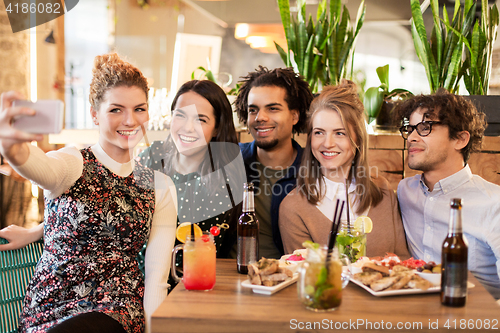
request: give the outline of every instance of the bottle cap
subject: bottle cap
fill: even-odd
[[[462,199],[460,198],[454,198],[452,199],[451,200],[451,204],[450,202],[451,208],[456,208],[460,209],[462,206]]]

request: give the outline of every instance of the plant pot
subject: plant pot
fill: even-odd
[[[385,132],[397,132],[398,127],[395,123],[394,117],[393,115],[394,103],[386,101],[383,101],[381,109],[379,114],[376,119],[376,123],[375,130]]]
[[[486,120],[488,125],[485,131],[486,136],[500,136],[500,95],[471,95],[469,96],[464,96],[472,101],[478,110],[484,112],[486,115]]]

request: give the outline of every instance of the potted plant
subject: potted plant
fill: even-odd
[[[463,39],[466,46],[465,57],[460,71],[459,76],[463,75],[465,85],[470,95],[487,95],[489,88],[489,81],[491,74],[493,50],[493,46],[497,36],[497,30],[499,23],[499,12],[495,3],[490,9],[487,0],[481,0],[481,16],[480,20],[476,20],[471,32],[466,37],[458,31],[453,31]]]
[[[234,103],[240,87],[241,83],[236,83],[236,87],[231,89],[227,88],[232,82],[232,75],[226,72],[222,72],[217,75],[214,74],[209,68],[207,69],[199,65],[191,74],[191,79],[194,80],[195,78],[195,72],[200,69],[201,74],[197,79],[202,79],[204,78],[213,82],[217,84],[223,88],[226,92],[226,95],[230,103],[233,108],[233,119],[236,129],[244,128],[245,124],[241,123],[237,114],[234,108]],[[224,74],[229,78],[224,82],[220,82],[219,75]]]
[[[287,51],[275,43],[277,49],[286,66],[292,67],[303,76],[309,84],[313,92],[317,92],[321,86],[338,83],[341,79],[347,77],[349,67],[352,62],[356,39],[363,24],[366,8],[363,0],[359,7],[355,24],[351,27],[350,16],[346,6],[342,6],[341,0],[331,0],[327,9],[327,0],[321,0],[318,7],[315,23],[310,15],[306,21],[306,0],[297,0],[298,13],[296,17],[290,14],[290,0],[277,0],[287,42]]]
[[[499,12],[496,4],[489,8],[487,0],[481,0],[481,15],[479,20],[476,19],[476,3],[472,0],[465,0],[463,9],[459,0],[455,0],[453,19],[450,21],[445,7],[443,7],[443,18],[439,19],[439,9],[438,0],[430,0],[434,21],[434,26],[431,38],[431,45],[428,41],[422,17],[421,8],[418,0],[411,0],[412,14],[412,34],[417,54],[425,68],[432,93],[442,87],[453,93],[458,93],[458,82],[462,77],[472,100],[480,110],[486,113],[488,124],[485,135],[500,135],[500,111],[498,107],[500,103],[500,96],[485,96],[488,92],[492,64],[493,44],[496,39],[499,22]]]
[[[468,36],[470,30],[473,25],[476,5],[472,3],[472,0],[467,0],[463,9],[460,4],[460,0],[455,0],[454,13],[451,22],[445,6],[443,5],[442,18],[439,17],[439,5],[438,0],[430,0],[430,5],[432,10],[434,23],[429,43],[423,18],[421,6],[419,0],[411,0],[412,19],[411,22],[411,31],[417,55],[425,69],[430,87],[431,93],[433,93],[439,88],[444,88],[453,93],[457,92],[460,78],[459,73],[462,67],[462,60],[464,49],[464,39],[457,32],[464,36]]]
[[[405,89],[399,88],[389,90],[389,64],[379,67],[376,70],[378,76],[381,84],[376,87],[371,87],[366,90],[363,102],[365,109],[365,113],[368,119],[369,124],[376,120],[377,128],[386,130],[392,128],[392,119],[391,114],[394,107],[393,101],[413,96],[411,92]]]
[[[490,9],[487,0],[481,0],[481,17],[480,21],[476,20],[472,32],[464,41],[466,48],[465,59],[461,70],[466,88],[470,94],[469,98],[473,101],[480,111],[486,112],[488,125],[484,135],[496,136],[500,135],[500,96],[487,96],[489,88],[489,81],[491,73],[493,49],[493,45],[497,37],[497,30],[499,23],[499,12],[495,3]]]

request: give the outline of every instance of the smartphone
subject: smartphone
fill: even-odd
[[[61,132],[63,126],[64,104],[61,100],[39,100],[35,102],[24,100],[14,100],[12,106],[15,107],[27,107],[35,110],[36,111],[35,115],[31,116],[22,115],[14,119],[13,127],[20,130],[30,133],[39,134],[56,134]]]

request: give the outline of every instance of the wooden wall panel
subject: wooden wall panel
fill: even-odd
[[[382,176],[388,180],[393,190],[396,190],[399,182],[402,178],[403,171],[402,158],[402,150],[376,149],[370,149],[368,155],[368,160],[372,177],[374,172],[378,173],[378,176]]]
[[[471,155],[471,157],[469,161],[469,165],[473,174],[477,174],[486,180],[495,184],[500,185],[500,153],[476,153]]]
[[[369,148],[368,159],[370,167],[375,167],[370,172],[376,172],[387,179],[391,186],[395,191],[399,182],[402,178],[411,177],[422,172],[408,168],[407,158],[408,152],[404,148],[404,141],[400,135],[391,134],[385,135],[370,135],[369,140]],[[482,153],[472,154],[469,163],[472,173],[478,175],[487,180],[500,186],[500,137],[485,137],[483,144]],[[252,136],[245,131],[240,133],[240,142],[246,142],[252,141]],[[304,147],[306,142],[306,135],[302,134],[294,137],[300,145]],[[403,153],[404,155],[404,166],[403,163]]]

